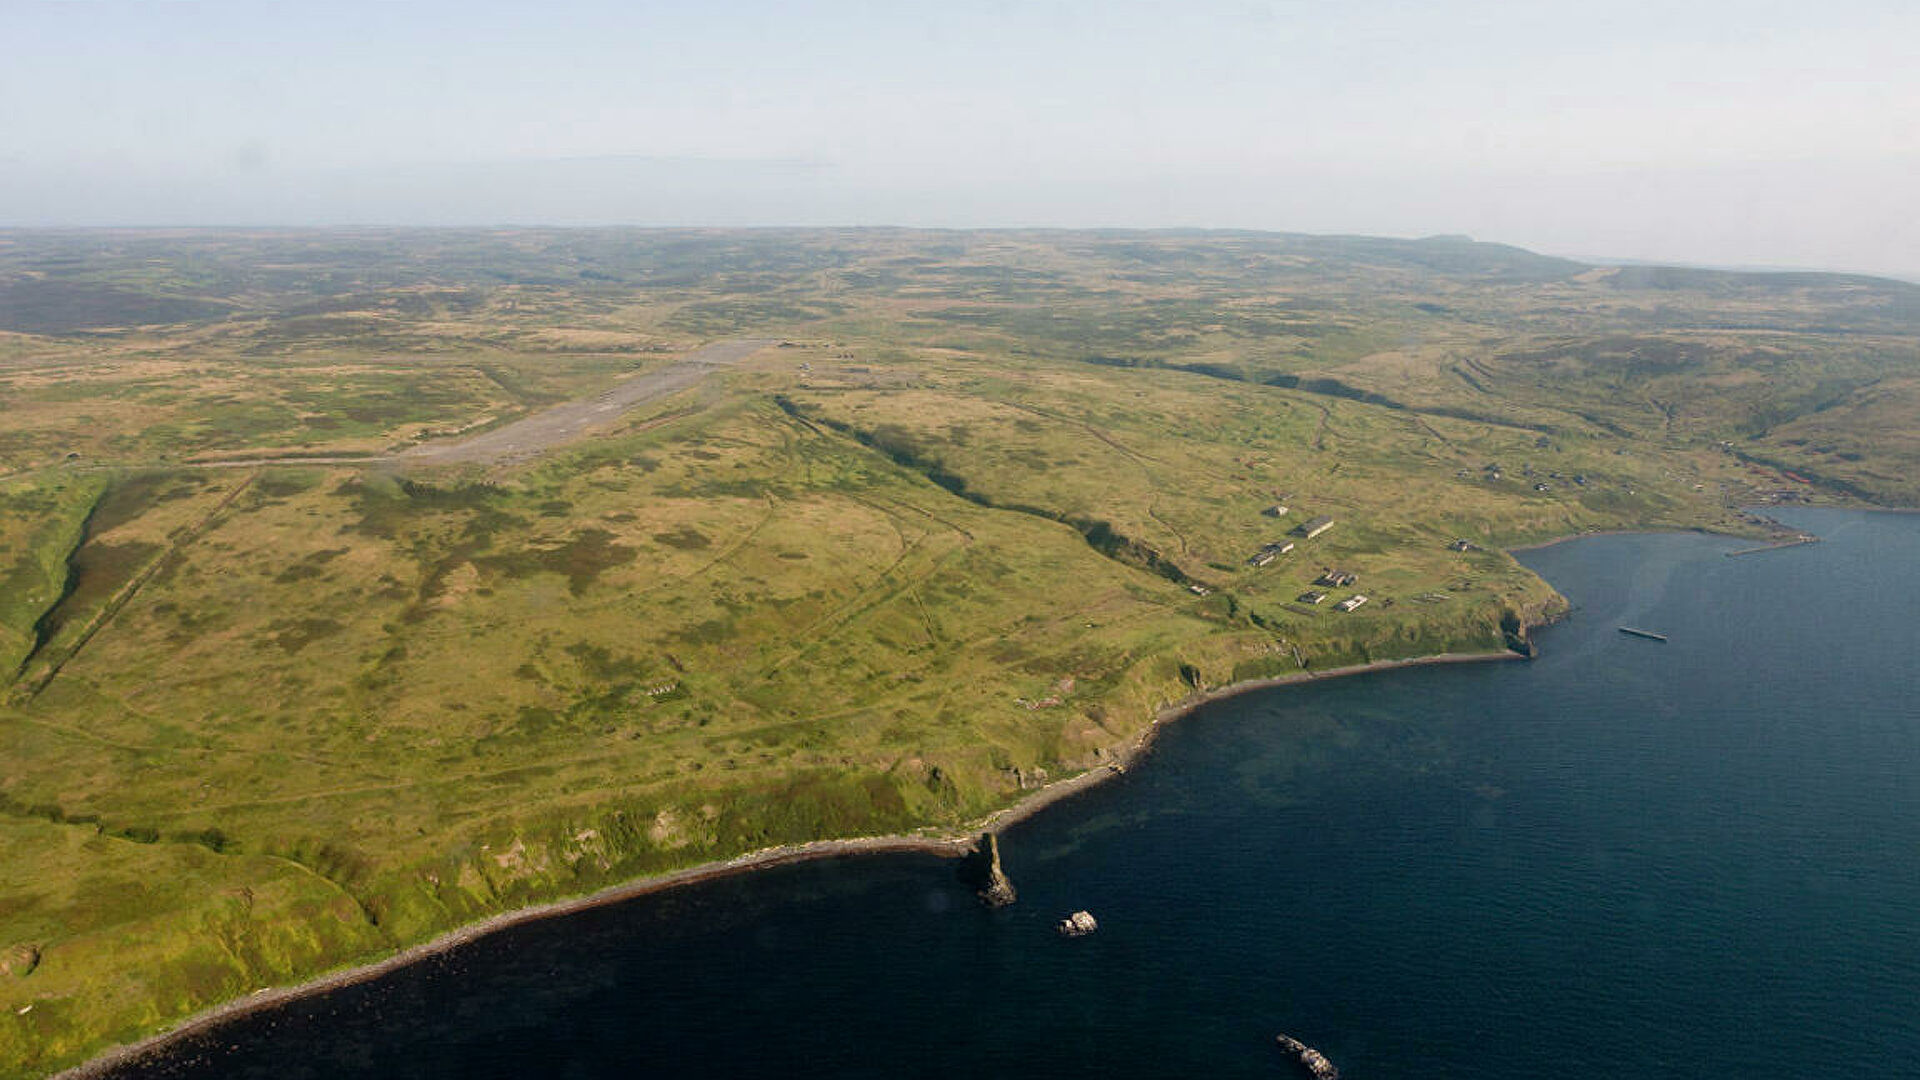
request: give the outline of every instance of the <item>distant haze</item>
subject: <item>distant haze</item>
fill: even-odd
[[[1920,277],[1920,5],[1907,0],[1615,0],[1377,0],[1250,3],[433,3],[10,3],[0,7],[0,225],[644,224],[649,225],[1215,226],[1396,235],[1459,233],[1577,257],[1846,269]]]

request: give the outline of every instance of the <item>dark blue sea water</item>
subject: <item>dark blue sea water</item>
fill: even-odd
[[[1002,912],[983,911],[940,859],[890,856],[784,868],[518,928],[394,975],[232,1024],[140,1072],[179,1077],[1261,1077],[1288,1075],[1270,1040],[1283,1030],[1323,1049],[1352,1080],[1420,1078],[1920,1076],[1920,516],[1802,511],[1788,519],[1827,538],[1823,544],[1729,559],[1742,542],[1696,536],[1596,537],[1535,552],[1525,558],[1575,602],[1572,620],[1541,633],[1535,662],[1417,669],[1260,693],[1217,704],[1172,727],[1140,769],[1009,832],[1003,850],[1021,902]],[[1083,906],[1102,921],[1096,936],[1064,941],[1049,924]],[[1670,634],[1666,645],[1618,634],[1622,622]]]

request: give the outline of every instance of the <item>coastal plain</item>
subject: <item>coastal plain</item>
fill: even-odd
[[[162,1031],[207,1008],[381,958],[498,914],[786,844],[881,835],[952,836],[1060,781],[1122,764],[1163,711],[1235,683],[1441,654],[1513,652],[1565,603],[1507,550],[1599,529],[1700,529],[1777,538],[1755,506],[1811,502],[1910,506],[1920,494],[1920,286],[1863,277],[1594,266],[1456,238],[1405,241],[1247,233],[581,230],[517,232],[0,232],[0,1076],[41,1076]],[[513,425],[559,414],[589,418],[526,443]]]

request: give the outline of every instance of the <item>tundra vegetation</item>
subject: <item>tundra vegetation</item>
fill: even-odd
[[[1403,241],[1239,233],[796,231],[0,233],[0,1075],[41,1075],[225,1001],[376,958],[504,910],[791,841],[965,828],[1038,786],[1114,761],[1168,705],[1237,681],[1445,652],[1500,652],[1563,603],[1506,549],[1591,529],[1688,528],[1765,535],[1751,506],[1801,500],[1913,504],[1920,485],[1920,287],[1862,277],[1597,267],[1455,238]],[[399,451],[489,429],[667,365],[700,345],[745,337],[775,342],[578,440],[523,460],[437,465]],[[1297,599],[1330,567],[1353,572],[1369,602],[1351,614]],[[1336,524],[1312,540],[1288,533],[1323,514]],[[1255,566],[1262,546],[1291,538],[1294,549]]]

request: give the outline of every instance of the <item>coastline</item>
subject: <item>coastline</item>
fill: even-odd
[[[1690,534],[1727,539],[1760,539],[1746,534],[1703,527],[1679,528],[1651,528],[1595,529],[1563,535],[1537,543],[1512,546],[1500,549],[1512,554],[1542,550],[1577,540],[1606,536],[1641,536]],[[1762,515],[1759,519],[1770,523],[1776,531],[1788,531],[1786,526]]]
[[[1511,546],[1500,549],[1512,554],[1542,550],[1580,539],[1603,536],[1646,535],[1688,533],[1728,539],[1747,538],[1745,534],[1702,527],[1684,528],[1648,528],[1595,529],[1563,535],[1536,543]],[[1856,505],[1804,504],[1798,507],[1760,506],[1743,508],[1756,520],[1768,524],[1776,536],[1801,533],[1769,515],[1766,511],[1787,509],[1836,510],[1865,513],[1920,514],[1920,507],[1886,506],[1874,504]],[[1801,541],[1783,541],[1777,544],[1770,543],[1764,546],[1794,546]]]
[[[816,841],[771,848],[612,886],[587,895],[518,908],[461,927],[377,961],[333,971],[293,986],[264,989],[199,1012],[165,1031],[108,1050],[80,1064],[52,1075],[49,1080],[95,1080],[132,1065],[177,1041],[249,1014],[370,980],[507,929],[702,882],[794,863],[864,854],[917,853],[960,859],[971,850],[973,833],[955,836],[885,836]]]
[[[609,887],[590,894],[514,909],[466,925],[371,963],[340,969],[292,986],[266,989],[209,1008],[160,1033],[113,1048],[51,1076],[50,1080],[102,1080],[181,1040],[243,1016],[370,980],[513,927],[729,876],[808,861],[872,854],[919,853],[959,860],[971,852],[979,834],[1001,832],[1064,800],[1121,775],[1147,754],[1161,728],[1213,702],[1264,689],[1410,667],[1528,659],[1517,652],[1504,651],[1478,653],[1445,653],[1372,662],[1233,683],[1201,691],[1160,708],[1145,730],[1111,760],[1042,787],[958,832],[820,840],[766,849]]]
[[[1573,541],[1592,537],[1628,535],[1650,535],[1664,532],[1687,531],[1699,532],[1705,535],[1733,535],[1712,533],[1706,530],[1618,529],[1599,530],[1595,529],[1560,536],[1536,543],[1500,548],[1510,555],[1525,552],[1542,550]]]
[[[1374,661],[1318,671],[1306,670],[1285,675],[1236,682],[1201,691],[1182,700],[1162,707],[1144,731],[1108,762],[1093,767],[1080,774],[1047,784],[1010,806],[988,815],[971,833],[1000,831],[1038,815],[1046,808],[1127,772],[1149,752],[1161,729],[1211,703],[1265,689],[1410,667],[1529,659],[1519,653],[1503,650],[1483,653],[1441,653],[1424,656]]]

